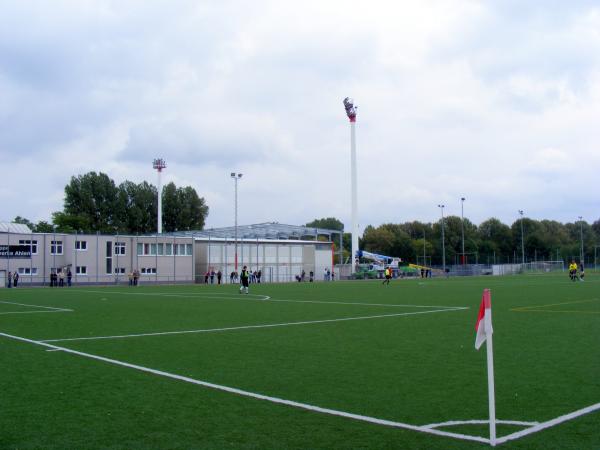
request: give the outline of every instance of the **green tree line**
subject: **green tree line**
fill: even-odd
[[[157,188],[145,181],[138,184],[127,180],[118,185],[107,175],[103,173],[90,172],[83,175],[73,176],[66,186],[63,210],[52,213],[52,224],[45,221],[34,223],[18,215],[13,222],[27,224],[34,232],[69,232],[141,234],[156,232],[157,222]],[[200,198],[192,187],[177,187],[172,181],[162,188],[162,206],[163,228],[165,232],[203,229],[209,211],[204,198]]]
[[[528,218],[518,219],[510,225],[505,224],[496,218],[487,219],[478,226],[466,218],[462,221],[459,216],[449,216],[444,218],[444,245],[447,264],[459,264],[463,262],[484,264],[521,262],[524,248],[525,262],[579,259],[582,235],[585,262],[593,262],[596,256],[600,257],[600,218],[591,224],[584,221],[563,224],[552,220],[536,220]],[[441,265],[443,259],[442,236],[442,219],[434,223],[415,221],[397,224],[389,223],[375,227],[370,225],[366,227],[362,236],[359,240],[359,247],[364,250],[390,256],[397,256],[408,262]],[[316,219],[306,225],[341,230],[344,224],[336,218]],[[351,242],[349,233],[344,233],[344,259],[349,259]],[[464,261],[462,246],[463,225],[464,227]]]

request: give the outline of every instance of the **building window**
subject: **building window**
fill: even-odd
[[[114,273],[117,274],[125,274],[125,268],[121,267],[118,267],[114,269]]]
[[[117,255],[125,255],[126,253],[126,243],[124,242],[115,242],[114,247],[114,254]]]
[[[193,252],[193,248],[192,244],[186,244],[187,255],[190,256],[192,256]]]
[[[157,273],[156,268],[141,268],[139,272],[143,275],[152,275]]]
[[[75,249],[78,251],[87,251],[87,241],[75,241]]]
[[[106,269],[105,273],[108,274],[112,274],[112,242],[107,240],[106,245]]]
[[[173,253],[173,245],[169,243],[166,243],[165,246],[165,255],[167,256],[171,256]]]
[[[32,255],[37,255],[37,240],[19,240],[19,245],[29,245],[31,250]]]
[[[36,276],[37,274],[37,268],[33,267],[26,267],[24,268],[18,268],[18,271],[19,275],[32,276]]]
[[[76,266],[76,275],[87,275],[87,266]]]
[[[57,255],[62,255],[63,253],[63,245],[62,241],[51,241],[50,250],[50,254]]]
[[[161,256],[163,255],[163,251],[164,245],[163,243],[158,243],[157,246],[157,252],[159,256]]]

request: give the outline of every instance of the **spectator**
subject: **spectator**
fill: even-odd
[[[10,288],[12,287],[12,272],[9,271],[8,274],[7,287]]]
[[[72,273],[70,268],[68,268],[67,271],[67,283],[68,287],[71,287],[72,285]]]
[[[19,279],[19,275],[17,271],[15,271],[13,275],[13,285],[16,289],[17,288]]]
[[[217,279],[218,285],[221,285],[222,275],[222,273],[220,269],[219,269],[217,273]]]

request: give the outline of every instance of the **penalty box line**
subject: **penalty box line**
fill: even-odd
[[[38,341],[43,343],[54,342],[77,341],[87,340],[116,339],[155,336],[202,333],[231,331],[249,329],[258,329],[293,326],[319,324],[349,321],[374,319],[403,316],[427,314],[440,312],[457,311],[468,309],[467,307],[456,307],[452,309],[447,308],[443,309],[389,314],[379,315],[317,320],[269,324],[249,325],[244,326],[203,329],[175,331],[145,333],[121,335],[103,336],[70,338],[52,339],[46,339]]]
[[[365,306],[398,307],[431,308],[444,308],[449,309],[462,308],[457,306],[429,305],[403,304],[391,304],[364,302],[344,302],[335,300],[331,301],[306,300],[286,299],[278,299],[262,294],[247,294],[251,297],[225,293],[200,293],[184,292],[176,294],[164,293],[138,292],[105,291],[99,290],[86,290],[81,289],[77,290],[71,290],[66,292],[76,292],[97,293],[121,295],[138,296],[168,297],[183,298],[235,300],[263,302],[267,301],[272,302],[301,303],[316,304],[322,304],[327,305],[331,304]]]
[[[16,311],[0,312],[0,315],[13,314],[22,314],[45,313],[69,312],[73,312],[72,309],[52,307],[37,305],[19,303],[15,302],[5,301],[0,301],[1,304],[5,304],[21,306],[33,308],[45,309],[42,311]]]
[[[56,351],[60,351],[91,359],[148,373],[221,391],[255,399],[288,406],[319,413],[352,419],[379,425],[405,429],[441,436],[489,444],[489,439],[483,437],[466,435],[398,422],[361,415],[317,406],[285,399],[274,397],[217,384],[175,374],[121,361],[50,344],[0,332],[0,336],[45,347]]]

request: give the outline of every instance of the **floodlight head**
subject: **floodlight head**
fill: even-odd
[[[356,121],[356,108],[354,104],[354,100],[352,98],[346,97],[343,101],[344,106],[346,111],[346,113],[351,123]]]
[[[461,201],[465,201],[467,199],[465,197],[461,197]]]
[[[153,160],[153,168],[161,172],[162,170],[163,169],[167,167],[165,160],[161,158],[158,158]]]
[[[242,173],[238,173],[238,178],[241,178],[243,174]]]
[[[522,211],[524,210],[520,210],[518,211],[521,216],[522,216],[524,212]]]
[[[236,173],[235,172],[231,172],[230,176],[233,178],[237,177],[236,176]]]

